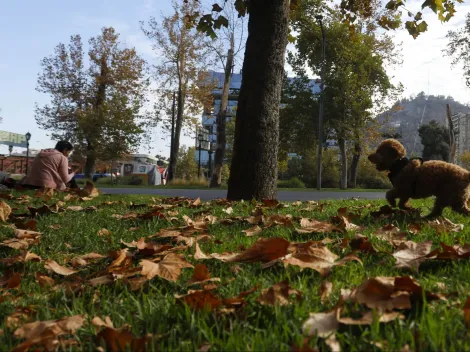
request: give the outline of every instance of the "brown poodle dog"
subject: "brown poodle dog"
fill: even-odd
[[[407,204],[409,199],[420,199],[435,196],[436,200],[432,212],[425,217],[432,218],[441,215],[444,208],[449,206],[455,211],[464,214],[470,213],[466,203],[470,197],[470,172],[456,165],[441,161],[428,161],[424,162],[419,158],[407,160],[405,147],[395,139],[387,139],[380,144],[375,152],[368,157],[369,161],[376,165],[376,169],[380,171],[389,171],[388,175],[393,188],[386,193],[386,198],[392,207],[396,206],[396,199],[399,198],[399,209],[410,209]]]

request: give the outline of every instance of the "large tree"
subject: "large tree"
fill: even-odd
[[[423,147],[423,152],[422,156],[424,160],[441,160],[448,161],[449,155],[449,136],[448,129],[434,120],[432,120],[427,124],[425,124],[420,127],[418,131]]]
[[[78,145],[77,152],[82,151],[86,158],[85,171],[86,177],[91,177],[94,172],[96,162],[98,158],[111,159],[130,151],[138,145],[144,133],[145,117],[141,112],[145,99],[148,83],[145,77],[145,61],[139,57],[134,48],[123,48],[118,35],[112,27],[103,28],[100,35],[89,40],[88,58],[85,57],[82,41],[79,35],[72,36],[69,45],[60,44],[56,46],[54,55],[44,58],[41,63],[43,69],[38,78],[37,90],[50,96],[51,102],[43,106],[36,105],[36,121],[43,128],[51,132],[52,140],[66,139]]]
[[[341,161],[341,177],[340,188],[345,189],[348,183],[348,170],[356,174],[358,161],[362,150],[362,146],[367,128],[373,124],[373,110],[385,110],[387,106],[383,103],[396,88],[391,84],[385,68],[397,62],[397,54],[391,38],[376,33],[372,25],[366,25],[356,28],[352,37],[348,26],[341,22],[336,9],[331,9],[331,16],[324,21],[325,35],[328,39],[326,54],[324,80],[326,88],[324,92],[325,110],[325,128],[329,133],[329,137],[337,140],[340,151]],[[311,17],[299,14],[293,23],[293,27],[299,32],[296,42],[297,54],[289,54],[289,61],[297,71],[303,71],[306,62],[315,74],[320,74],[322,59],[321,30]],[[353,161],[352,167],[348,169],[347,142],[352,142],[354,146]],[[309,3],[315,8],[316,1],[306,0],[303,5],[307,8]],[[349,179],[355,184],[355,176]]]
[[[242,84],[236,120],[235,142],[228,193],[229,199],[274,198],[276,194],[279,104],[285,52],[289,31],[289,18],[292,10],[302,0],[233,0],[240,15],[249,14],[249,31],[243,68]],[[340,3],[343,19],[350,24],[361,18],[372,18],[383,28],[392,29],[400,26],[399,11],[404,8],[405,2],[401,0],[390,0],[385,11],[375,11],[380,5],[371,0],[345,0]],[[216,29],[228,25],[228,20],[220,13],[226,0],[213,4],[212,13],[203,15],[199,12],[190,18],[199,29],[214,37]],[[426,0],[423,4],[423,8],[430,8],[439,15],[442,20],[449,20],[455,11],[453,0],[433,1]],[[421,20],[421,13],[411,14],[413,18],[405,24],[408,30],[414,37],[426,29],[427,24]]]
[[[193,129],[198,123],[197,115],[201,112],[203,106],[212,105],[210,92],[212,85],[208,80],[206,71],[209,53],[208,38],[188,25],[189,18],[199,11],[200,7],[197,0],[184,1],[180,0],[172,0],[174,14],[162,18],[161,23],[152,17],[147,24],[141,21],[141,26],[144,33],[153,42],[153,48],[162,59],[155,67],[155,76],[157,80],[159,99],[157,105],[157,109],[163,112],[164,119],[163,124],[164,129],[173,133],[173,141],[170,153],[169,178],[170,181],[175,177],[180,148],[180,138],[183,128]],[[173,114],[176,115],[174,127],[172,123]],[[173,104],[173,96],[177,103]]]
[[[463,27],[458,30],[454,31],[449,31],[447,35],[449,41],[447,49],[447,54],[453,58],[453,65],[461,64],[464,70],[464,76],[466,81],[466,85],[470,88],[470,13],[467,13],[465,23]]]

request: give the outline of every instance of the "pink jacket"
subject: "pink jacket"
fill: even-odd
[[[54,149],[44,149],[37,155],[32,164],[28,175],[21,180],[21,184],[52,188],[59,190],[63,190],[66,188],[66,184],[71,180],[75,173],[68,174],[68,159],[60,152]]]

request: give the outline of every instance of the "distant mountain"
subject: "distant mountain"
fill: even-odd
[[[435,120],[441,124],[447,126],[446,109],[446,105],[450,104],[451,114],[462,113],[470,113],[470,108],[456,101],[452,97],[436,96],[431,95],[427,96],[422,91],[416,97],[406,98],[399,101],[394,109],[377,117],[379,121],[383,122],[383,132],[397,132],[401,134],[400,142],[405,146],[408,156],[413,155],[421,156],[423,148],[419,137],[418,130],[421,124],[429,123],[431,120]],[[387,116],[389,120],[386,124]]]

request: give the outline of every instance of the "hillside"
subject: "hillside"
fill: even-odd
[[[391,111],[376,118],[384,123],[383,131],[394,131],[400,133],[402,137],[400,140],[404,145],[409,156],[413,154],[420,156],[422,152],[423,147],[420,141],[418,131],[420,124],[428,124],[431,120],[435,120],[442,124],[447,125],[446,114],[446,104],[450,104],[452,114],[459,113],[470,113],[470,108],[456,101],[452,97],[436,96],[431,95],[426,98],[425,94],[422,92],[415,97],[402,99],[399,103],[399,110]],[[389,120],[386,124],[386,116],[389,115]]]

